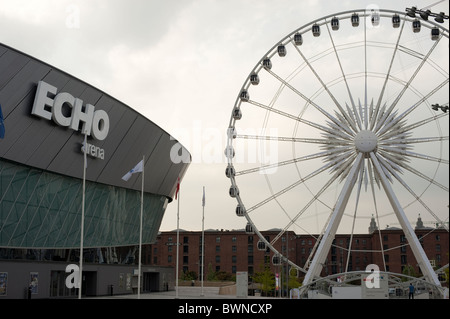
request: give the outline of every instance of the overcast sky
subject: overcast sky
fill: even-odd
[[[193,156],[193,161],[181,185],[180,200],[180,229],[201,230],[202,202],[202,187],[206,186],[205,229],[236,229],[245,227],[245,222],[235,215],[236,201],[228,196],[230,182],[225,176],[226,161],[223,154],[226,144],[226,132],[231,112],[240,89],[250,72],[263,55],[281,39],[296,29],[326,15],[354,9],[363,9],[373,4],[381,8],[402,11],[411,6],[423,8],[439,1],[427,0],[332,1],[318,0],[129,0],[0,0],[0,41],[5,44],[50,64],[102,90],[133,108],[167,131],[189,149]],[[162,231],[176,229],[177,202],[173,201],[168,207],[161,226]],[[448,0],[433,7],[433,11],[448,11]]]

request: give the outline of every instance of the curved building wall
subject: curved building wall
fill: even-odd
[[[68,248],[79,246],[80,234],[82,185],[84,158],[82,149],[85,133],[89,150],[87,158],[84,247],[97,247],[130,245],[139,243],[139,226],[141,187],[141,174],[134,174],[127,182],[121,178],[141,160],[145,158],[144,211],[143,243],[153,243],[159,228],[166,206],[174,196],[178,177],[182,178],[190,164],[180,161],[172,162],[170,154],[173,150],[190,158],[190,154],[166,132],[131,108],[101,91],[51,66],[6,46],[0,44],[0,106],[3,114],[4,136],[0,140],[0,247]],[[99,120],[103,115],[107,120]],[[59,114],[57,106],[59,100]]]

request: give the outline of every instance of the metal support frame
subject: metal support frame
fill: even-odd
[[[364,158],[363,153],[359,153],[348,176],[333,212],[329,223],[324,234],[323,238],[311,263],[311,265],[304,279],[303,284],[305,286],[311,283],[314,279],[314,278],[319,276],[327,256],[341,219],[356,181],[360,167]]]

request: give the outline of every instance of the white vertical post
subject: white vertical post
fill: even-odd
[[[83,268],[83,264],[84,230],[84,226],[85,204],[85,184],[86,180],[87,152],[86,148],[87,142],[87,136],[85,133],[84,138],[84,142],[82,150],[83,150],[83,175],[82,198],[82,211],[81,218],[80,241],[80,255],[79,278],[79,284],[78,299],[81,299],[82,293],[82,279],[83,275],[82,272]]]
[[[201,296],[204,296],[204,256],[205,252],[204,249],[205,245],[204,238],[204,220],[205,200],[205,187],[203,187],[202,209],[202,247],[201,266]]]
[[[179,267],[179,244],[180,246],[179,239],[179,218],[180,200],[180,196],[179,191],[178,189],[177,198],[177,237],[176,256],[176,299],[178,299],[178,285]]]
[[[141,281],[141,267],[142,247],[142,238],[143,218],[143,207],[144,187],[144,181],[145,161],[145,155],[143,156],[142,169],[142,176],[141,195],[141,199],[140,220],[140,226],[139,247],[139,252],[138,273],[138,299],[140,299]]]

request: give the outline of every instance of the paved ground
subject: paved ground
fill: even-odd
[[[176,291],[157,292],[151,293],[140,293],[140,299],[203,299],[239,299],[234,295],[219,295],[219,287],[203,287],[203,297],[202,294],[202,287],[192,287],[180,286],[178,289],[178,297]],[[138,299],[137,293],[130,295],[125,295],[103,296],[88,298],[85,299]],[[248,296],[248,298],[259,299],[262,297]]]

